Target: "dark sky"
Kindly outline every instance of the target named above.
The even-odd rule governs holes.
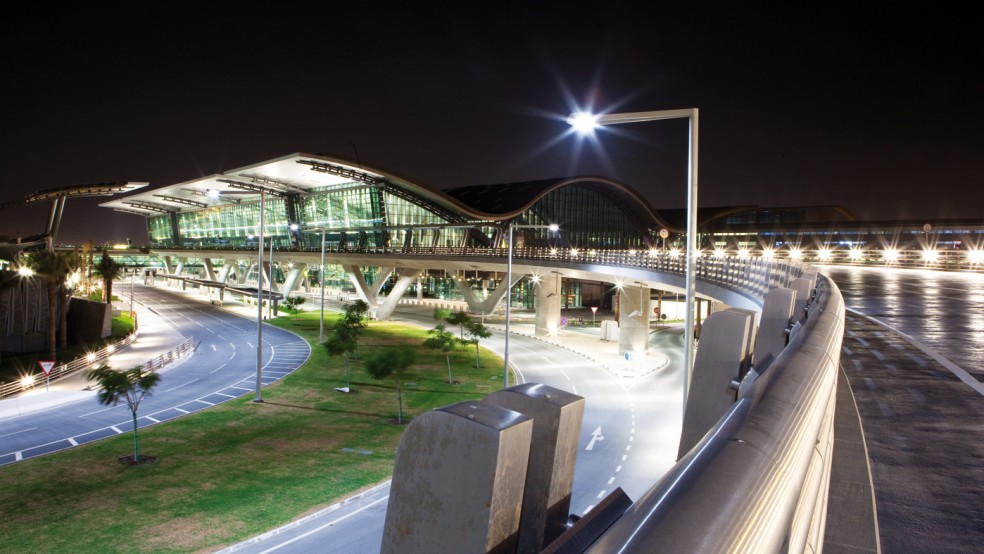
[[[984,198],[984,47],[982,18],[944,3],[884,3],[884,7],[748,3],[724,8],[708,4],[632,6],[618,2],[596,3],[594,14],[571,3],[449,3],[439,10],[359,1],[341,9],[328,2],[302,7],[278,3],[259,10],[235,4],[134,3],[113,7],[92,2],[74,11],[34,5],[0,23],[2,71],[2,201],[47,188],[116,180],[149,181],[153,187],[185,181],[299,151],[341,156],[439,188],[589,174],[613,177],[642,192],[656,208],[683,207],[686,184],[686,121],[625,125],[599,136],[598,147],[569,136],[564,117],[579,106],[617,112],[696,107],[700,109],[700,205],[840,205],[865,218],[982,218]],[[59,242],[147,240],[142,218],[95,207],[101,200],[69,200]],[[27,235],[43,231],[48,205],[0,212],[0,235]]]

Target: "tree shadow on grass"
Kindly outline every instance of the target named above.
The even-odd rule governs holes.
[[[379,413],[374,413],[351,410],[341,409],[321,408],[309,406],[304,406],[285,403],[281,403],[270,401],[264,401],[264,404],[287,408],[292,408],[302,410],[315,411],[327,413],[339,413],[357,415],[368,417],[379,417]]]

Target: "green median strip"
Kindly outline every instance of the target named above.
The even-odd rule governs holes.
[[[484,396],[493,390],[489,376],[501,370],[501,360],[483,349],[480,369],[476,369],[474,348],[468,347],[450,353],[455,384],[449,384],[445,353],[422,347],[427,331],[387,322],[372,322],[360,337],[357,356],[351,357],[351,393],[334,390],[345,383],[345,363],[341,357],[330,358],[318,343],[318,320],[316,312],[276,319],[271,323],[292,331],[312,342],[312,358],[287,378],[263,390],[264,404],[252,403],[252,392],[215,408],[139,431],[141,454],[157,458],[152,465],[122,466],[116,459],[134,452],[131,433],[0,468],[0,552],[178,552],[211,551],[243,540],[286,523],[387,479],[391,475],[398,442],[404,426],[392,423],[398,416],[397,388],[392,379],[374,380],[364,371],[361,361],[384,347],[412,349],[416,361],[403,376],[403,422],[434,408]]]

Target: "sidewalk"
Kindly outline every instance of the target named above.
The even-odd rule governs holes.
[[[136,340],[127,348],[110,356],[106,363],[112,368],[127,369],[143,364],[181,344],[185,339],[170,324],[151,309],[137,302],[134,307],[137,314],[138,332]],[[43,382],[36,385],[35,389],[16,397],[0,400],[0,419],[6,419],[65,404],[81,401],[95,396],[96,391],[86,390],[89,384],[81,371],[51,383],[47,391]],[[183,362],[188,357],[183,357],[165,368],[165,371]],[[125,309],[129,309],[128,302]]]

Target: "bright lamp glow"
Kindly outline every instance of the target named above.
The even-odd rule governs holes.
[[[984,263],[984,250],[970,250],[967,254],[968,261],[972,264],[979,264]]]
[[[679,249],[675,248],[672,248],[669,253],[672,258],[679,258],[681,254]]]
[[[18,268],[18,274],[24,277],[29,277],[33,276],[34,272],[30,267],[24,266],[22,266]]]
[[[578,134],[585,135],[592,134],[597,125],[598,116],[587,112],[577,112],[572,114],[568,117],[567,121],[574,129]]]
[[[939,257],[939,251],[931,249],[927,249],[922,251],[922,257],[924,261],[929,262],[936,262]]]
[[[849,250],[848,255],[851,260],[858,260],[862,259],[863,253],[860,249],[853,249]]]
[[[721,258],[725,257],[726,253],[726,251],[722,248],[715,248],[714,252],[713,257],[717,258]]]
[[[794,260],[798,260],[802,258],[802,250],[798,248],[792,248],[789,253],[789,257]]]
[[[831,258],[831,251],[826,248],[818,249],[817,255],[819,260],[826,261]]]
[[[774,250],[770,248],[765,248],[762,252],[762,258],[768,260],[772,260],[774,257]]]
[[[746,249],[743,248],[738,250],[737,255],[739,259],[748,259],[750,256],[750,252]]]
[[[555,224],[550,224],[548,225],[548,229],[553,232],[557,232],[559,229],[559,225],[554,223]]]
[[[889,248],[884,250],[883,255],[883,260],[890,262],[894,262],[898,260],[899,256],[899,251],[893,248]]]

